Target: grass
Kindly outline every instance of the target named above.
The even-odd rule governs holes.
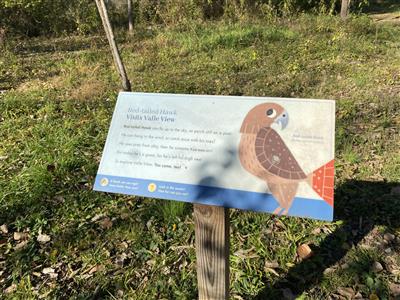
[[[134,91],[157,92],[324,98],[337,99],[336,169],[336,221],[332,223],[292,218],[276,218],[266,214],[231,210],[231,295],[236,299],[282,299],[282,290],[288,289],[300,299],[325,299],[340,294],[341,288],[347,287],[367,298],[376,295],[381,299],[389,299],[391,284],[400,283],[400,253],[399,194],[391,194],[391,189],[400,185],[400,117],[400,58],[399,27],[388,24],[377,25],[365,17],[354,17],[344,24],[336,17],[303,15],[294,20],[265,23],[259,21],[231,24],[221,22],[194,24],[189,28],[156,28],[138,29],[132,37],[118,36]],[[17,40],[9,41],[0,57],[0,170],[0,224],[8,224],[9,234],[0,233],[0,289],[5,299],[56,298],[195,299],[197,294],[193,221],[190,204],[92,192],[92,186],[119,88],[118,76],[113,68],[106,41],[100,36],[70,38]],[[316,255],[302,262],[296,254],[297,245],[309,243]],[[18,249],[13,232],[28,232],[27,244]],[[45,233],[52,239],[46,243],[37,242],[38,233]],[[380,273],[371,271],[372,262],[380,262],[384,268]],[[43,269],[51,267],[57,275],[42,274]],[[383,239],[385,232],[395,234],[394,240]]]

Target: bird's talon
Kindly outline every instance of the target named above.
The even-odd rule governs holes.
[[[280,211],[281,212],[283,208],[282,209],[279,205],[273,212],[273,214],[280,215]]]

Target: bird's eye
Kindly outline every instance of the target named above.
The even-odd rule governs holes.
[[[276,116],[276,111],[273,109],[268,109],[266,113],[266,115],[270,118],[272,118]]]

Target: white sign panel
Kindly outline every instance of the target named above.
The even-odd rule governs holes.
[[[331,100],[324,100],[193,95],[131,93],[124,92],[119,94],[95,183],[94,190],[215,205],[328,220],[332,220],[333,212],[335,103]]]

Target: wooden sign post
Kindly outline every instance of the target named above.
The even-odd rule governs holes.
[[[195,237],[196,245],[197,269],[197,275],[199,300],[229,299],[229,210],[226,208],[214,206],[198,204],[194,204]]]

